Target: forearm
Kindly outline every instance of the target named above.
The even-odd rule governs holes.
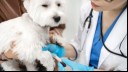
[[[65,57],[71,58],[75,58],[76,57],[76,53],[72,45],[68,44],[67,43],[64,47],[66,51],[66,53]]]

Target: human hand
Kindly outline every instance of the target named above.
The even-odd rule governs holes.
[[[56,44],[56,43],[62,46],[65,46],[63,45],[67,42],[66,41],[63,36],[64,35],[62,35],[65,28],[65,25],[59,25],[59,26],[54,28],[54,27],[50,29],[49,36],[51,44],[52,43]]]
[[[87,66],[74,62],[67,59],[62,59],[63,62],[70,67],[71,67],[72,71],[94,71],[94,67],[91,67]],[[59,63],[58,64],[59,71],[66,71],[66,69],[61,65],[63,64]]]
[[[60,29],[54,28],[56,29],[50,30],[49,35],[50,42],[55,44],[56,42],[57,44],[57,37],[56,36],[62,37],[62,33]]]
[[[62,34],[66,26],[64,25],[66,24],[62,24],[57,27],[51,27],[50,30],[50,34],[52,34],[56,33],[58,35],[62,36]]]
[[[41,49],[44,51],[49,51],[54,54],[55,54],[59,57],[64,57],[65,55],[65,48],[59,45],[53,44],[49,44],[47,45],[43,48]]]

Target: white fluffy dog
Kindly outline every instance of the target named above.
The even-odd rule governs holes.
[[[20,17],[6,21],[0,24],[0,55],[5,53],[9,51],[10,50],[15,54],[17,55],[17,59],[18,59],[25,64],[28,71],[30,70],[35,71],[37,70],[35,66],[35,61],[38,60],[39,60],[42,65],[46,67],[48,71],[50,71],[54,70],[54,61],[50,53],[46,51],[42,51],[42,47],[44,47],[47,43],[49,40],[49,27],[55,27],[60,25],[61,24],[66,24],[66,19],[64,13],[63,6],[64,8],[64,0],[24,0],[24,5],[27,11],[27,13],[25,13]],[[10,60],[6,62],[2,63],[2,68],[3,66],[4,70],[10,71],[11,70],[20,70],[17,65],[18,65],[16,61],[15,62],[15,58],[14,60]],[[12,45],[14,45],[14,48],[12,48]]]

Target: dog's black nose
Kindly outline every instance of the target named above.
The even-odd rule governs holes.
[[[59,16],[54,16],[53,18],[56,23],[58,23],[61,19],[61,17]]]

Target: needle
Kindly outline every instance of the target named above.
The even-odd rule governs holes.
[[[66,67],[66,64],[63,62],[62,61],[57,55],[53,54],[52,55],[53,57],[65,67]]]

